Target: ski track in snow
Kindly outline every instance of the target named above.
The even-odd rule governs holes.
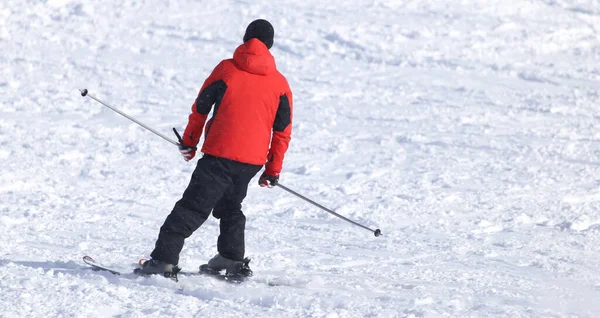
[[[600,110],[600,3],[591,0],[479,1],[285,1],[153,1],[7,0],[0,3],[0,166],[0,317],[206,317],[599,317],[600,288]],[[260,189],[253,180],[243,209],[247,215],[247,254],[253,258],[254,281],[236,286],[200,277],[187,277],[178,284],[160,277],[144,278],[121,277],[85,269],[80,258],[87,254],[105,264],[125,271],[152,250],[158,229],[187,184],[194,165],[183,161],[174,147],[88,98],[81,98],[78,88],[88,88],[90,93],[168,135],[172,127],[185,128],[190,107],[203,80],[220,60],[231,56],[249,22],[258,17],[269,19],[277,30],[273,52],[294,93],[294,133],[280,182],[352,219],[384,232],[379,239],[278,189]],[[179,264],[190,271],[216,253],[217,221],[211,218],[186,243]]]

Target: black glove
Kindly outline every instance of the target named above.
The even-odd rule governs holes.
[[[184,158],[185,161],[188,161],[194,158],[196,151],[197,148],[192,146],[188,146],[182,143],[179,143],[178,145],[180,153],[181,153]]]
[[[180,135],[177,131],[176,128],[173,128],[173,131],[177,137],[179,141],[177,145],[179,149],[180,152],[184,158],[185,161],[189,161],[189,160],[193,159],[196,153],[197,147],[193,146],[189,146],[183,143],[183,141]]]
[[[268,175],[266,171],[265,170],[260,177],[258,182],[261,187],[268,187],[270,188],[277,185],[278,183],[279,178],[279,174],[275,175]]]

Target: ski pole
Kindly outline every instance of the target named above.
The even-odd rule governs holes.
[[[174,145],[179,146],[179,144],[148,126],[132,117],[126,114],[114,107],[109,105],[101,100],[90,94],[89,94],[87,89],[80,89],[81,95],[84,97],[88,96],[99,103],[103,105],[141,126]],[[379,229],[373,230],[361,224],[351,220],[313,201],[286,187],[278,183],[277,186],[290,193],[322,209],[327,212],[336,216],[348,222],[373,232],[376,237],[382,235],[381,230]],[[174,127],[173,129],[174,133],[178,138],[181,143],[182,139]]]
[[[333,211],[302,195],[286,187],[280,183],[277,183],[277,186],[290,193],[316,206],[327,212],[336,216],[348,222],[370,231],[373,232],[376,237],[382,235],[381,231],[382,230],[378,229],[373,230],[361,224],[351,220]]]
[[[88,94],[88,90],[86,89],[80,89],[81,95],[84,97],[88,96],[89,97],[101,104],[109,108],[114,111],[139,125],[155,134],[174,145],[179,146],[179,144],[148,126],[144,124],[130,116],[115,108],[102,101],[90,94]],[[178,135],[176,131],[175,130],[176,135]]]

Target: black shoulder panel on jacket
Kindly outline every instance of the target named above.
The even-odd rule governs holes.
[[[219,103],[224,95],[227,88],[226,83],[222,80],[218,80],[209,85],[203,90],[199,94],[196,100],[196,112],[206,115],[210,112],[212,107],[214,103]]]
[[[286,128],[291,122],[291,111],[289,101],[287,95],[284,94],[280,96],[280,100],[273,127],[275,131],[283,132]]]

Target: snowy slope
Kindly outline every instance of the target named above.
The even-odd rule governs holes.
[[[594,0],[336,1],[201,1],[181,0],[159,1],[5,0],[0,3],[0,285],[0,317],[457,317],[599,317],[600,293],[600,3]],[[371,228],[381,228],[384,236],[377,238],[278,189],[262,189],[252,182],[244,207],[248,220],[246,253],[253,258],[254,280],[238,287],[200,277],[184,278],[177,284],[166,279],[121,277],[85,270],[80,259],[86,254],[124,271],[151,251],[160,226],[187,184],[195,163],[185,163],[173,146],[78,93],[80,87],[168,135],[172,126],[182,130],[200,85],[218,61],[231,56],[249,22],[259,17],[270,20],[277,31],[273,51],[280,71],[287,76],[295,96],[294,133],[280,182]],[[179,265],[191,270],[215,254],[218,223],[211,218],[186,243]]]

